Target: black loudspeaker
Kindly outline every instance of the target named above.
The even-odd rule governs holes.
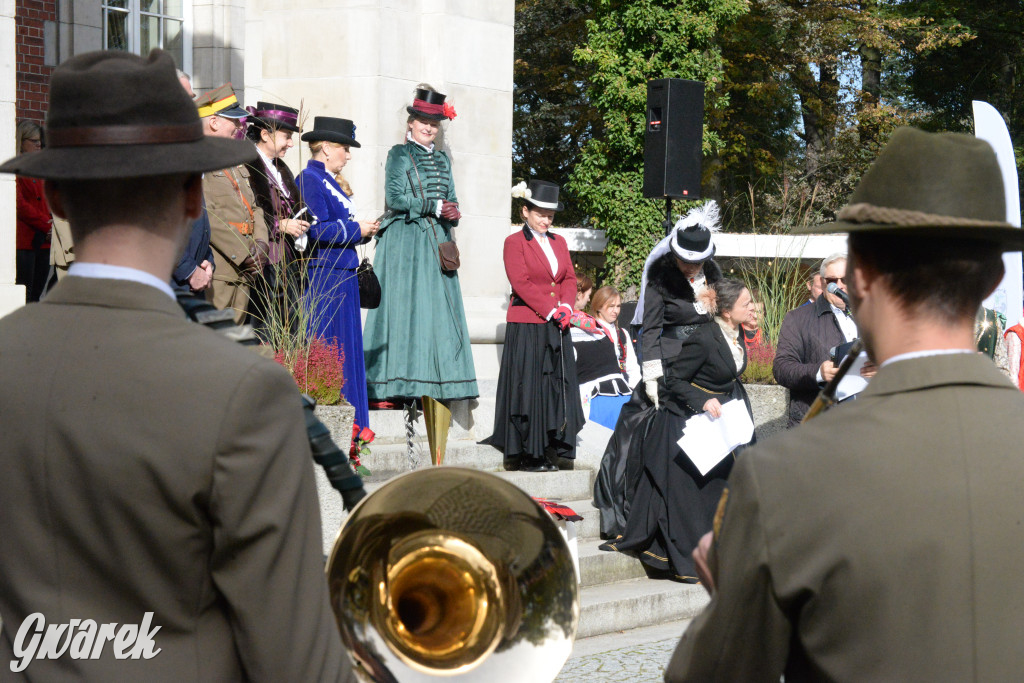
[[[651,198],[699,199],[701,195],[702,133],[705,83],[680,79],[656,79],[647,83],[647,112],[644,155],[644,173],[643,196]]]

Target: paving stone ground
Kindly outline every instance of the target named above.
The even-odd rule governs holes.
[[[570,659],[555,680],[555,683],[599,683],[625,681],[632,683],[663,682],[664,671],[678,640],[678,636],[667,639],[644,644],[637,644],[603,652]]]

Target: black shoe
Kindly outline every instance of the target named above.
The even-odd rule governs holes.
[[[570,471],[574,470],[574,464],[576,460],[559,456],[557,458],[557,469],[562,470]]]
[[[505,458],[503,462],[503,466],[505,471],[517,471],[521,469],[521,458],[517,457],[511,457],[509,458]]]
[[[523,462],[520,467],[520,471],[533,472],[558,472],[558,467],[543,459],[531,459],[531,460]]]

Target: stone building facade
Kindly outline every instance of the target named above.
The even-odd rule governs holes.
[[[230,81],[246,105],[263,99],[301,108],[310,127],[316,114],[354,119],[362,146],[354,152],[345,174],[355,190],[354,201],[360,217],[373,217],[382,213],[384,166],[388,149],[404,138],[405,109],[417,84],[428,83],[448,95],[459,116],[446,125],[442,142],[451,154],[463,218],[457,233],[463,263],[460,274],[479,377],[485,381],[497,377],[507,286],[501,260],[502,243],[509,230],[511,163],[514,0],[84,0],[0,0],[0,44],[5,53],[0,63],[0,150],[5,158],[13,154],[14,126],[20,117],[43,121],[47,78],[54,65],[75,54],[111,46],[144,54],[157,45],[174,52],[181,68],[192,75],[198,93]],[[0,177],[0,210],[7,219],[0,222],[0,315],[24,302],[24,291],[14,283],[14,215],[13,178]],[[308,149],[298,143],[286,160],[297,172],[308,160]]]

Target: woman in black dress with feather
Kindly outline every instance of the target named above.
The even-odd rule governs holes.
[[[643,470],[632,500],[625,533],[613,546],[616,550],[636,552],[654,576],[663,576],[691,583],[697,581],[691,554],[702,536],[711,529],[714,513],[739,448],[703,475],[677,444],[688,419],[703,412],[718,419],[723,404],[734,399],[742,400],[752,418],[751,406],[740,377],[746,366],[746,353],[739,328],[755,309],[749,291],[738,279],[722,279],[713,285],[706,307],[710,310],[719,309],[714,321],[699,326],[683,341],[677,354],[664,360],[664,374],[660,392],[660,406],[643,441]]]
[[[662,362],[678,353],[686,336],[699,326],[712,320],[712,316],[700,301],[699,294],[722,278],[721,271],[714,259],[715,247],[712,237],[720,228],[718,205],[710,201],[691,211],[677,222],[670,233],[656,245],[646,260],[639,302],[632,323],[643,327],[640,343],[643,381],[637,385],[629,402],[622,408],[613,434],[605,450],[594,488],[594,506],[600,510],[602,538],[615,539],[623,535],[633,495],[642,471],[643,455],[642,451],[643,437],[652,422],[659,398],[658,386],[663,374]],[[615,550],[611,544],[604,544],[602,550]]]

